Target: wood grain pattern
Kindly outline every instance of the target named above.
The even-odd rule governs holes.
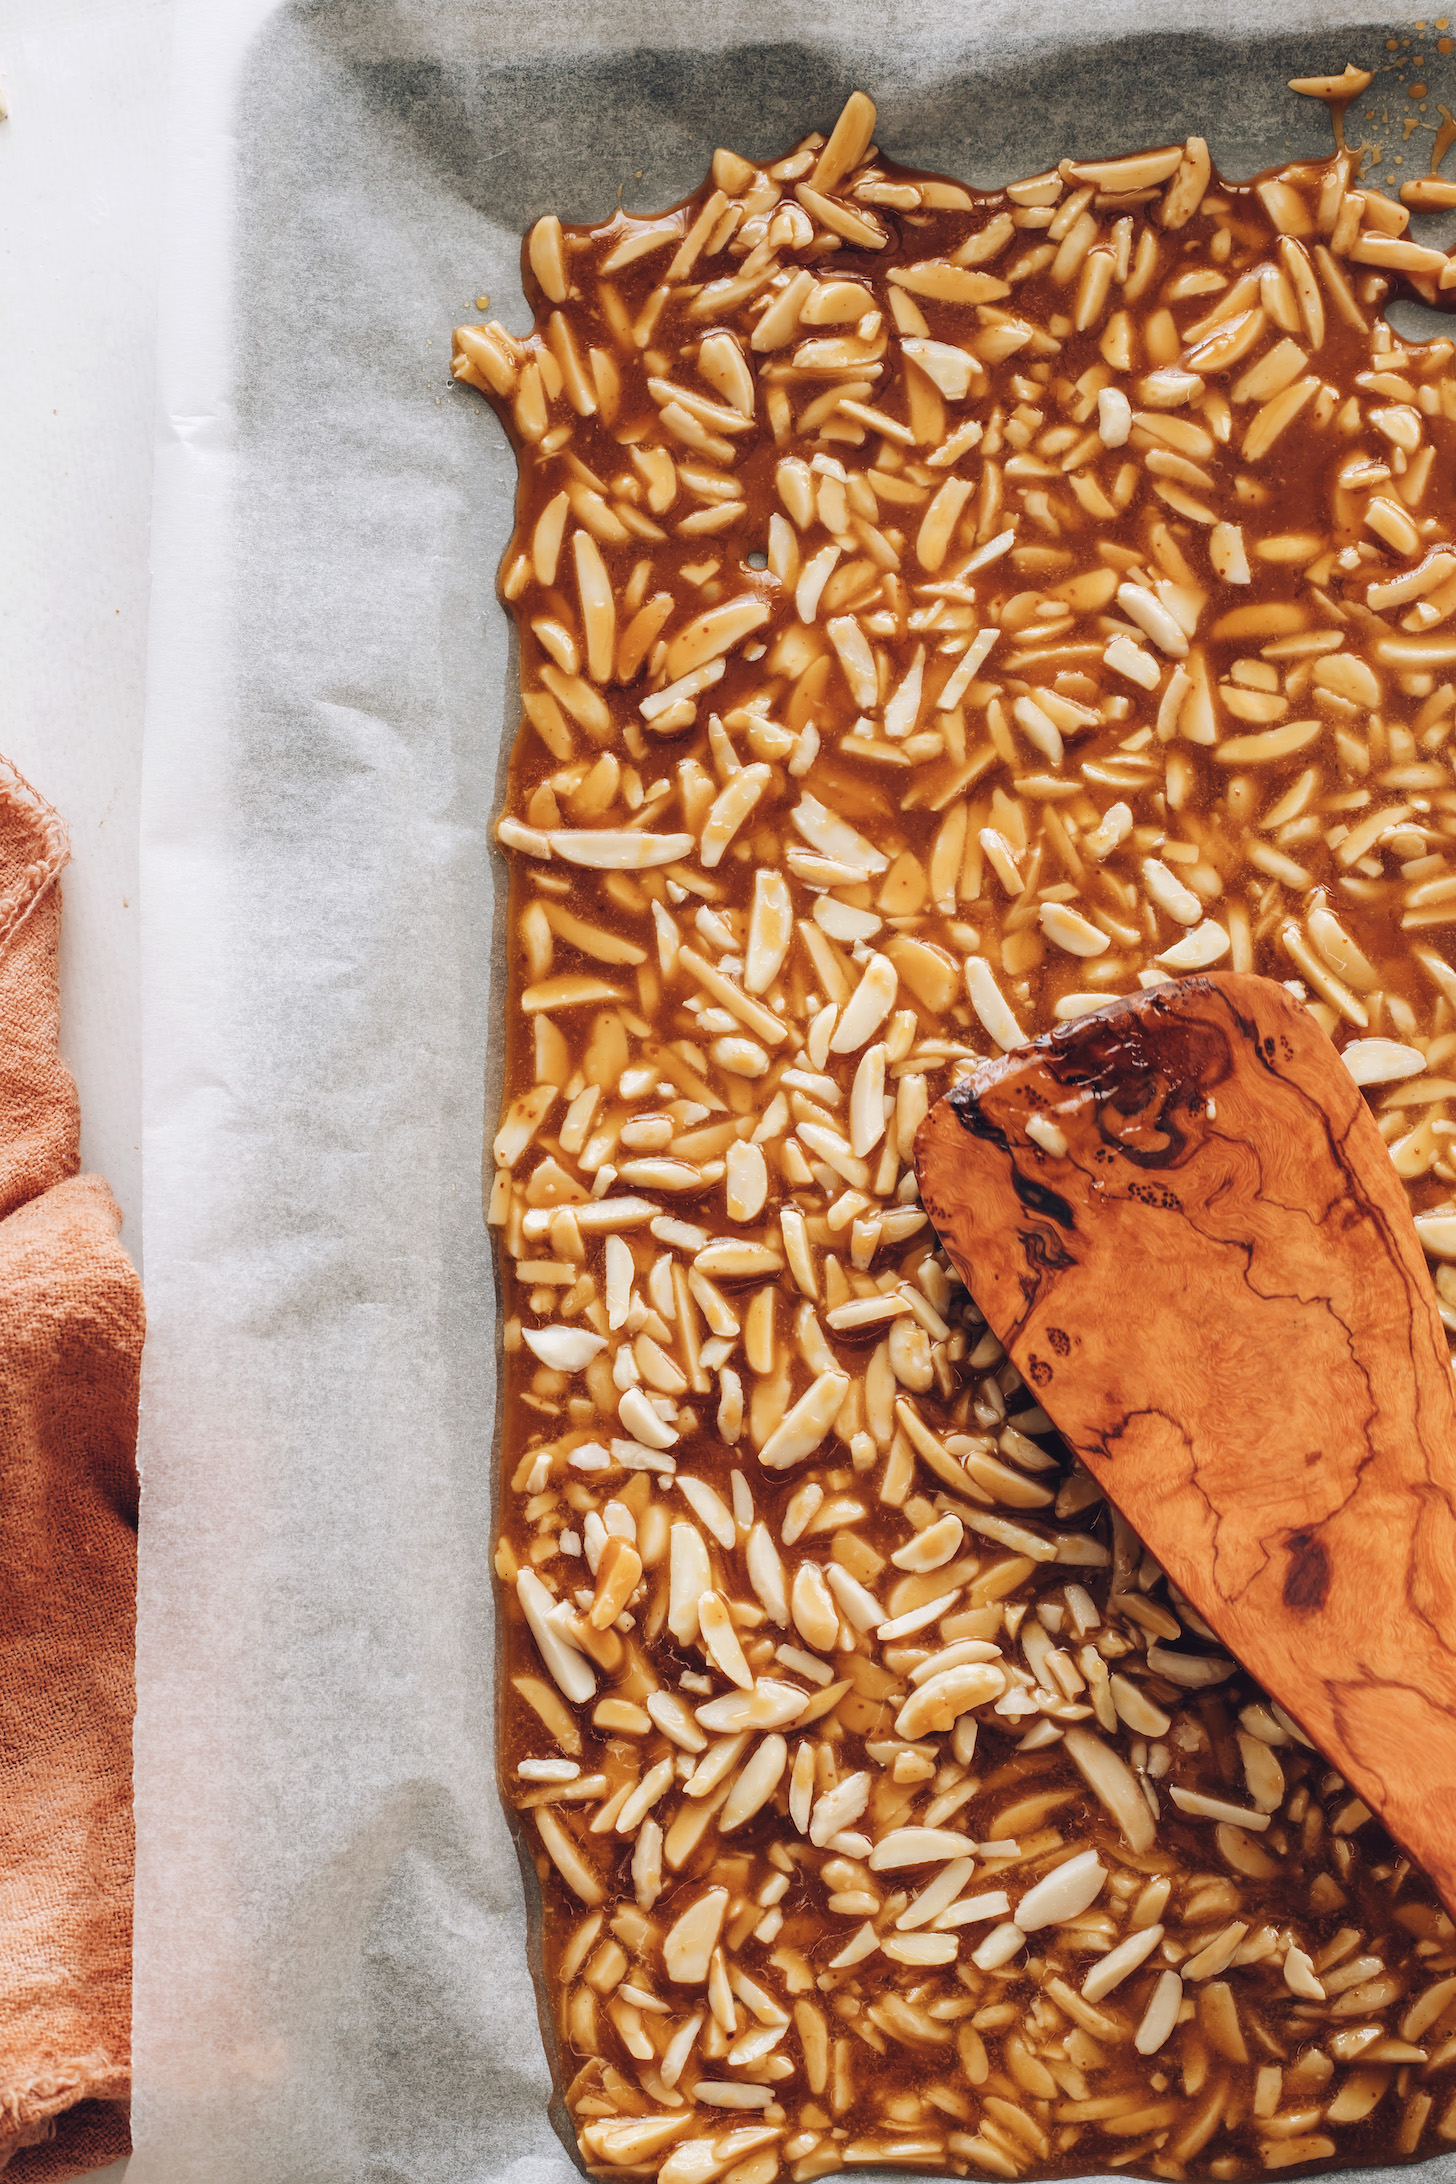
[[[978,1304],[1048,1414],[1222,1641],[1288,1710],[1456,1907],[1456,1404],[1445,1334],[1403,1189],[1364,1101],[1329,1042],[1282,986],[1252,976],[1201,976],[1123,999],[977,1071],[932,1110],[916,1143],[923,1204]],[[1063,1133],[1066,1155],[1050,1153],[1026,1134],[1038,1112]]]

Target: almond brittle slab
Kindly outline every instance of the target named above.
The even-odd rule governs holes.
[[[520,634],[522,715],[499,834],[513,871],[507,1086],[488,1214],[500,1238],[509,1384],[502,1450],[503,1782],[542,1877],[548,1988],[568,2108],[592,2169],[749,2184],[874,2164],[966,2174],[1244,2175],[1426,2154],[1456,2138],[1456,1936],[1427,1883],[1206,1629],[1063,1447],[935,1246],[910,1167],[916,1128],[964,1067],[1122,991],[1213,964],[1289,980],[1371,1099],[1456,1324],[1456,978],[1453,344],[1402,342],[1381,313],[1397,286],[1439,297],[1448,266],[1341,156],[1228,185],[1200,139],[979,192],[891,165],[857,94],[832,132],[763,167],[721,150],[701,192],[666,215],[532,229],[525,255],[536,329],[458,328],[454,373],[493,401],[521,458],[517,527],[501,582]]]

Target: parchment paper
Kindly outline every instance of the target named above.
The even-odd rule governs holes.
[[[1282,89],[1288,74],[1384,57],[1387,27],[1347,0],[1003,7],[910,0],[767,5],[760,0],[626,0],[599,15],[556,0],[504,7],[463,0],[180,0],[161,347],[150,696],[144,779],[145,1245],[149,1292],[137,1779],[136,2184],[400,2178],[560,2184],[573,2172],[547,2118],[548,2079],[527,1968],[523,1887],[493,1784],[490,1553],[496,1374],[495,1289],[478,1183],[500,1059],[500,863],[490,845],[513,673],[494,574],[509,528],[515,466],[485,403],[448,385],[449,330],[479,294],[520,328],[519,235],[545,209],[575,220],[670,204],[697,184],[716,143],[774,156],[863,85],[880,104],[880,142],[900,158],[985,182],[1202,131],[1231,175],[1328,143],[1323,112]]]

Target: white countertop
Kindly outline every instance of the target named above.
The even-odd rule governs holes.
[[[83,1166],[106,1175],[124,1208],[126,1240],[135,1257],[140,1241],[140,1058],[137,842],[148,593],[148,535],[153,443],[153,349],[170,30],[169,0],[10,0],[0,62],[9,119],[0,126],[0,277],[7,300],[8,336],[0,348],[0,473],[6,480],[7,520],[0,539],[0,749],[68,821],[75,859],[64,877],[62,1048],[81,1085]]]

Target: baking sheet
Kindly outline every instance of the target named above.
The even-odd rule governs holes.
[[[1282,89],[1288,74],[1384,57],[1387,26],[1330,1],[1224,8],[1084,5],[1053,21],[1041,7],[860,0],[799,10],[747,0],[629,1],[599,16],[555,0],[506,8],[441,0],[181,0],[160,365],[151,672],[144,783],[145,1227],[149,1299],[137,1732],[136,2184],[393,2178],[563,2184],[573,2169],[547,2118],[548,2080],[527,1968],[523,1887],[493,1785],[490,1560],[496,1373],[495,1288],[478,1187],[499,1062],[501,866],[490,845],[513,672],[494,574],[509,528],[515,466],[486,404],[448,384],[449,331],[481,295],[520,328],[519,234],[547,208],[575,220],[669,204],[697,185],[715,143],[774,156],[863,85],[877,99],[887,151],[982,183],[1201,130],[1232,175],[1326,144],[1324,113]]]

